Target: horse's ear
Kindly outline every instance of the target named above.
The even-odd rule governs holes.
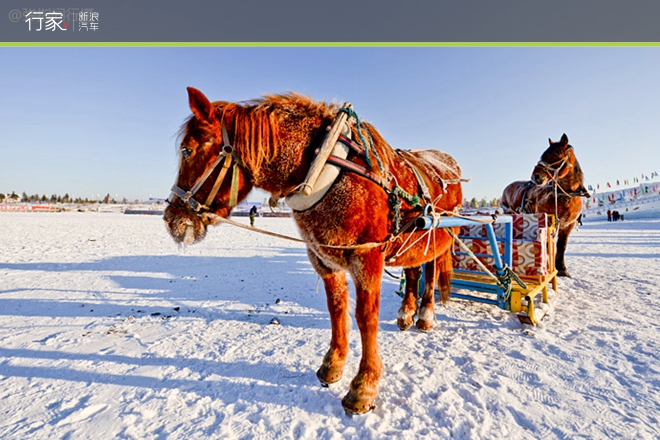
[[[553,143],[554,142],[550,139],[552,138],[548,138],[549,144],[552,145]]]
[[[566,144],[570,143],[569,142],[568,138],[566,134],[563,134],[560,141],[561,143],[566,145]]]
[[[214,116],[215,112],[214,108],[206,96],[200,91],[192,87],[187,87],[190,108],[194,116],[199,120],[207,122],[210,122]]]

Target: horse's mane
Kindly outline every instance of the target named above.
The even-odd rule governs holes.
[[[287,114],[292,123],[311,117],[321,120],[332,120],[340,107],[336,102],[329,103],[314,100],[308,96],[294,92],[290,92],[282,94],[268,94],[260,98],[246,101],[236,102],[216,101],[211,104],[216,108],[219,119],[227,121],[227,128],[230,133],[230,141],[237,155],[246,167],[254,171],[259,169],[272,158],[276,157],[282,153],[283,143],[280,135],[285,131],[280,129],[280,114]],[[384,165],[389,164],[393,150],[371,124],[362,121],[364,135],[367,136],[364,127],[368,130]],[[184,123],[178,133],[178,139],[183,138],[195,125],[195,118],[191,115]],[[296,126],[292,126],[290,131],[295,131]],[[358,137],[354,127],[354,138]]]
[[[579,183],[584,185],[584,174],[582,169],[576,156],[575,158],[574,171],[574,176],[577,181],[579,181]]]

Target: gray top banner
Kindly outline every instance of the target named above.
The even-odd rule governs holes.
[[[174,5],[170,2],[154,0],[3,0],[0,9],[0,42],[162,42],[218,42],[222,43],[295,42],[423,42],[528,42],[660,42],[660,1],[656,0],[452,0],[342,0],[328,1],[298,0],[193,0]]]

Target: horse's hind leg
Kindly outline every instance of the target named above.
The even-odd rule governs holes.
[[[437,259],[426,264],[424,293],[421,302],[419,312],[419,316],[416,324],[418,329],[425,332],[432,330],[435,319],[434,300],[435,286],[438,285],[440,291],[441,299],[443,305],[449,299],[452,270],[452,258],[451,253],[449,250],[437,258]]]
[[[381,280],[383,268],[383,257],[379,250],[372,250],[368,254],[356,257],[360,259],[351,263],[351,275],[355,283],[356,291],[356,309],[355,316],[360,332],[362,347],[362,355],[358,372],[351,382],[350,390],[342,400],[342,404],[347,413],[356,414],[368,412],[375,408],[375,399],[378,393],[378,385],[382,368],[382,362],[378,352],[377,339]]]
[[[323,264],[314,253],[308,250],[309,259],[323,281],[325,289],[332,330],[330,347],[325,355],[321,366],[317,372],[317,377],[323,386],[339,381],[342,377],[348,353],[348,336],[349,332],[348,321],[348,286],[346,280],[346,273],[342,271],[333,271]]]
[[[439,260],[435,259],[426,263],[425,268],[425,281],[424,292],[422,296],[418,317],[416,325],[419,330],[425,332],[432,330],[435,318],[434,303],[434,297],[435,287],[437,283],[438,273],[437,266]]]
[[[397,315],[397,324],[400,330],[404,331],[409,329],[412,325],[414,321],[414,317],[417,313],[418,301],[418,286],[421,275],[421,267],[404,268],[405,280],[405,291],[401,306]]]
[[[440,294],[440,297],[442,304],[446,304],[449,299],[451,291],[451,281],[453,273],[453,265],[451,247],[446,253],[438,258],[438,286]]]

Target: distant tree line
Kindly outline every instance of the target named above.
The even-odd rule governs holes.
[[[496,198],[489,200],[485,198],[478,200],[474,197],[470,200],[464,199],[463,202],[463,206],[472,208],[477,209],[483,207],[500,207],[500,199]]]
[[[68,193],[62,196],[55,194],[50,196],[37,194],[29,195],[25,192],[20,196],[13,192],[8,195],[0,193],[0,202],[44,203],[54,203],[94,204],[97,203],[114,204],[119,203],[123,204],[136,203],[140,203],[140,200],[129,201],[124,197],[118,202],[108,194],[101,199],[95,200],[80,197],[72,198]],[[482,198],[479,200],[474,197],[468,201],[467,199],[463,199],[463,206],[476,209],[482,207],[499,207],[500,200],[496,198],[489,200]]]
[[[49,203],[54,204],[58,203],[89,204],[101,203],[110,204],[115,204],[119,203],[123,204],[136,203],[141,202],[137,199],[131,202],[124,197],[118,202],[108,194],[101,199],[96,199],[92,200],[80,197],[74,198],[67,193],[63,196],[55,194],[49,196],[36,194],[30,195],[24,192],[20,196],[13,191],[11,194],[0,193],[0,203],[4,202],[29,203]]]

